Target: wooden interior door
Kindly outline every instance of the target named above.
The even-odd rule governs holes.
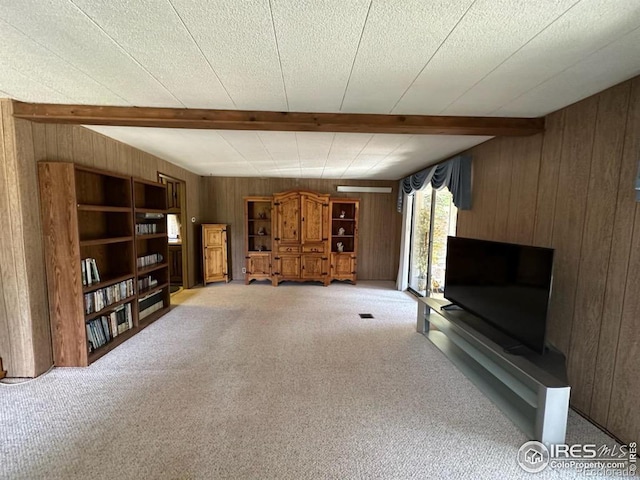
[[[228,281],[227,268],[227,234],[225,225],[203,225],[204,284],[212,282],[223,281]]]
[[[167,186],[167,205],[168,213],[175,214],[179,223],[179,235],[182,246],[180,259],[174,259],[174,268],[180,268],[181,272],[174,271],[175,275],[171,273],[171,285],[183,285],[187,288],[189,283],[188,264],[188,246],[193,244],[193,240],[190,237],[189,230],[185,224],[187,218],[186,209],[186,185],[185,181],[171,177],[159,172],[158,175],[158,181]],[[175,250],[173,254],[177,255]],[[171,252],[171,246],[169,251]]]
[[[182,253],[182,245],[169,245],[168,251],[169,255],[168,264],[169,262],[169,275],[171,284],[179,285],[179,286],[183,284],[183,280]]]
[[[274,203],[276,211],[276,215],[274,239],[282,244],[298,244],[300,241],[300,196],[297,192],[274,197]]]
[[[328,240],[328,233],[327,229],[328,223],[328,199],[324,197],[310,194],[306,194],[301,196],[302,220],[301,218],[302,231],[302,243],[321,242]]]

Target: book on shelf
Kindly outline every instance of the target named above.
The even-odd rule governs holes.
[[[163,302],[158,302],[147,308],[143,310],[141,310],[139,314],[140,320],[142,320],[150,315],[156,311],[157,311],[163,308]]]
[[[104,330],[105,327],[102,321],[102,317],[92,320],[86,324],[87,336],[89,347],[90,352],[95,350],[106,344],[111,338],[109,329]]]
[[[94,258],[90,258],[91,262],[90,262],[92,274],[96,284],[100,282],[100,277],[97,266],[96,260]]]
[[[86,323],[87,339],[90,353],[91,352],[101,347],[119,335],[133,327],[133,320],[131,302],[120,306],[108,315],[101,316]]]
[[[147,276],[142,278],[138,278],[138,287],[139,291],[149,289],[154,287],[158,285],[158,280],[150,275]]]
[[[85,311],[87,315],[101,310],[112,304],[134,295],[134,286],[133,279],[128,279],[107,287],[102,288],[84,295]]]
[[[163,292],[159,291],[148,295],[138,300],[139,304],[139,319],[141,320],[150,315],[154,312],[163,308],[164,304],[163,299]]]
[[[136,224],[136,234],[139,235],[155,234],[158,233],[158,225],[154,223],[150,223],[152,224]]]
[[[95,283],[100,283],[100,277],[96,261],[94,258],[86,258],[81,260],[81,270],[83,286],[89,286]]]
[[[160,219],[164,218],[164,213],[154,213],[148,212],[146,213],[139,213],[136,215],[140,218],[147,219]]]
[[[156,254],[151,254],[140,257],[137,258],[137,267],[142,268],[161,263],[164,259],[163,255],[159,253],[154,253]]]

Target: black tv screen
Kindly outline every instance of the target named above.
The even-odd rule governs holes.
[[[457,237],[448,237],[444,294],[445,298],[474,314],[517,341],[539,353],[544,353],[547,312],[552,283],[553,249]]]

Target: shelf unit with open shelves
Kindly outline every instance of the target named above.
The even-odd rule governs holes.
[[[163,213],[165,205],[157,202],[157,188],[162,186],[115,173],[65,162],[39,162],[38,169],[48,291],[55,366],[87,366],[129,338],[151,322],[150,317],[140,321],[138,305],[140,298],[139,291],[150,293],[161,292],[163,309],[157,311],[155,319],[168,310],[169,300],[166,275],[158,265],[153,274],[159,279],[155,284],[148,282],[144,289],[138,288],[142,270],[137,267],[137,257],[152,251],[163,252],[166,260],[166,229]],[[158,229],[146,237],[136,234],[138,206],[153,210]]]

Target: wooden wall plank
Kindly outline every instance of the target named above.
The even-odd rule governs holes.
[[[105,169],[111,171],[121,173],[124,171],[120,164],[119,154],[119,150],[117,146],[117,142],[112,141],[108,138],[105,137],[105,141],[106,143],[105,148],[106,152]]]
[[[519,139],[503,138],[499,138],[500,147],[500,151],[498,159],[498,171],[494,183],[496,191],[495,220],[493,235],[493,239],[500,241],[509,241],[508,220],[509,215],[513,168],[515,142]]]
[[[34,153],[35,157],[40,158],[44,158],[47,156],[46,133],[46,129],[45,124],[41,124],[31,123],[32,134]]]
[[[200,282],[200,254],[201,250],[200,243],[200,230],[197,226],[202,222],[202,216],[200,208],[200,196],[202,191],[202,184],[201,177],[190,172],[182,170],[183,173],[177,172],[174,174],[180,178],[184,178],[187,190],[186,194],[187,202],[187,219],[185,219],[185,224],[190,226],[187,234],[189,239],[188,244],[188,288],[192,287]],[[191,222],[193,217],[196,222]]]
[[[13,358],[12,347],[10,340],[10,330],[8,313],[4,298],[3,275],[3,267],[0,263],[0,341],[0,358],[11,359]],[[5,370],[10,368],[5,360],[3,367]],[[0,174],[0,185],[3,185],[3,179]],[[0,200],[0,207],[3,206],[1,198]],[[0,162],[2,162],[1,157]]]
[[[511,143],[513,157],[512,166],[512,183],[508,204],[498,207],[508,210],[507,225],[507,237],[509,242],[525,244],[531,244],[533,240],[538,183],[542,142],[542,135],[514,139]]]
[[[204,187],[203,215],[204,223],[230,223],[230,240],[232,275],[235,280],[244,279],[241,270],[244,265],[244,234],[243,227],[244,209],[243,196],[271,195],[275,193],[293,189],[306,189],[338,197],[335,186],[342,184],[392,186],[393,194],[344,194],[353,198],[360,198],[360,223],[358,271],[358,280],[374,279],[395,280],[397,275],[399,252],[401,221],[401,216],[396,210],[397,182],[353,181],[313,179],[291,179],[275,178],[269,179],[249,178],[203,177]]]
[[[100,168],[106,169],[106,165],[108,164],[107,154],[106,137],[99,135],[91,135],[92,149],[92,155],[94,159],[94,164],[101,166]]]
[[[142,163],[142,156],[140,151],[131,147],[127,145],[123,145],[123,150],[132,168],[132,176],[139,178],[145,178],[145,171],[144,167]]]
[[[3,359],[3,368],[8,371],[10,376],[16,371],[13,348],[15,342],[12,333],[13,324],[9,322],[13,315],[15,298],[11,296],[14,292],[14,273],[12,251],[8,246],[12,243],[10,228],[5,227],[0,230],[0,269],[0,355]],[[11,227],[8,180],[6,170],[4,130],[3,123],[3,108],[7,108],[5,102],[0,101],[0,187],[0,224]],[[8,297],[6,302],[4,297]],[[20,344],[15,346],[19,348]]]
[[[493,237],[493,230],[495,222],[496,184],[497,168],[499,164],[500,141],[488,141],[472,149],[472,210],[458,211],[457,235],[463,237],[484,239]]]
[[[562,155],[562,150],[565,120],[565,109],[549,115],[546,122],[547,128],[543,138],[538,181],[538,193],[537,197],[533,243],[538,246],[551,247],[552,243],[560,164],[559,160]]]
[[[74,137],[73,130],[79,128],[84,128],[82,127],[63,125],[55,125],[55,129],[53,133],[57,146],[57,160],[64,161],[74,161],[74,152],[73,137]],[[50,131],[46,134],[49,135]]]
[[[26,280],[26,273],[24,245],[21,241],[23,234],[23,227],[20,216],[21,207],[18,184],[19,168],[18,161],[16,157],[15,127],[10,108],[5,101],[2,111],[2,140],[4,152],[3,175],[5,182],[2,189],[5,195],[6,221],[4,228],[0,229],[3,234],[2,248],[0,248],[0,260],[2,266],[4,297],[7,316],[11,321],[9,328],[9,341],[11,345],[12,358],[7,361],[7,371],[9,376],[29,377],[34,376],[34,359],[32,341],[31,321],[30,317],[28,284]]]
[[[611,253],[609,259],[601,327],[600,331],[590,416],[597,423],[613,431],[613,427],[608,422],[609,412],[618,408],[619,398],[612,397],[612,385],[614,374],[614,366],[619,350],[620,325],[622,320],[622,313],[629,275],[629,263],[636,208],[635,193],[632,184],[638,170],[638,152],[640,152],[640,77],[631,82],[631,89],[624,144],[617,194],[617,200],[612,235]],[[620,392],[623,397],[640,398],[640,389],[637,384],[627,392]],[[640,437],[639,430],[634,438]],[[628,352],[620,351],[624,356]]]
[[[83,127],[75,126],[72,131],[73,145],[73,161],[75,163],[92,167],[97,167],[95,159],[93,155],[93,146],[89,130]]]
[[[484,239],[496,238],[495,228],[497,215],[496,208],[498,201],[498,185],[500,169],[500,155],[502,144],[499,140],[487,144],[486,149],[487,156],[483,160],[486,171],[484,178],[484,183],[483,192],[481,197],[484,201],[485,209],[478,218],[477,231],[477,238]]]
[[[618,344],[613,380],[607,428],[624,440],[636,440],[640,434],[640,417],[638,413],[638,406],[640,395],[640,386],[638,380],[640,376],[640,294],[640,207],[636,204],[633,235],[631,247]]]
[[[118,157],[120,160],[122,169],[127,171],[127,175],[130,175],[135,177],[139,177],[140,167],[135,161],[133,153],[133,147],[128,145],[119,143],[118,145],[119,153]]]
[[[33,351],[34,363],[34,375],[38,375],[46,371],[51,366],[53,359],[50,326],[47,316],[48,308],[45,274],[42,268],[45,262],[42,236],[31,232],[42,232],[40,213],[40,207],[38,189],[38,180],[34,146],[33,131],[29,122],[17,119],[14,123],[15,127],[16,152],[19,174],[17,182],[21,201],[20,221],[23,233],[19,241],[23,243],[24,258],[23,263],[26,268],[26,288],[29,304],[29,311],[31,322],[31,347]]]
[[[57,133],[57,126],[54,124],[46,124],[44,133],[45,135],[44,139],[46,150],[46,157],[52,161],[60,160],[58,153],[58,147],[59,141]],[[36,138],[43,133],[37,129],[33,132]],[[43,140],[38,140],[39,143]]]
[[[145,152],[134,149],[138,156],[138,160],[141,166],[141,174],[142,178],[153,181],[157,181],[158,163],[158,158]]]
[[[590,414],[592,391],[606,285],[619,180],[630,88],[630,84],[626,83],[609,90],[599,96],[598,111],[594,136],[590,176],[586,202],[586,210],[573,316],[570,352],[568,370],[574,386],[571,397],[573,406],[583,412]]]
[[[586,206],[586,196],[588,185],[594,132],[597,109],[597,97],[591,97],[566,109],[566,120],[558,182],[558,192],[554,222],[552,243],[557,253],[555,257],[553,294],[550,300],[548,327],[547,333],[549,340],[565,354],[569,354],[571,330],[584,223]]]

